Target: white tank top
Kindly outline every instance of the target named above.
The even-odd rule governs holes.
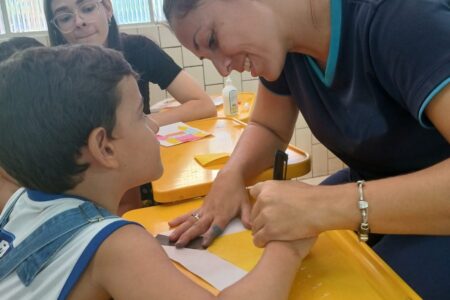
[[[25,286],[14,271],[0,282],[0,299],[7,300],[18,300],[37,299],[41,300],[62,299],[69,294],[100,245],[110,234],[120,227],[130,223],[118,217],[113,217],[88,225],[84,228],[56,254],[54,259],[35,278],[29,286]],[[19,198],[11,214],[8,222],[3,229],[14,235],[13,246],[17,247],[25,238],[41,225],[54,216],[66,210],[79,206],[84,200],[68,197],[55,199],[43,197],[37,201],[30,198],[26,191]],[[3,214],[12,201],[25,189],[21,188],[11,197],[3,210]]]

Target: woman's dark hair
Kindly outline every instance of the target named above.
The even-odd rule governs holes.
[[[54,24],[51,22],[54,17],[51,6],[53,0],[44,0],[44,9],[47,25],[50,42],[52,46],[55,46],[67,44],[67,42],[64,38],[60,31],[56,28]],[[114,16],[112,16],[109,26],[109,30],[107,38],[107,47],[115,50],[122,51],[122,45],[118,25],[116,21]]]
[[[46,46],[44,45],[35,39],[30,37],[14,37],[10,39],[1,43],[0,44],[0,62],[4,61],[15,53],[22,50],[33,47],[42,47]]]
[[[178,19],[185,17],[188,13],[197,8],[202,0],[164,0],[163,9],[165,16],[169,23],[171,23],[172,18],[174,17]]]
[[[0,166],[23,186],[48,193],[58,194],[74,188],[83,179],[83,173],[90,165],[77,163],[81,151],[93,129],[103,127],[111,139],[116,120],[116,111],[122,96],[117,88],[120,81],[127,75],[137,76],[120,52],[99,46],[74,45],[68,46],[31,48],[20,52],[0,64],[0,147]]]

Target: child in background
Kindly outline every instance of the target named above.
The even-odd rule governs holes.
[[[162,173],[158,142],[155,136],[158,126],[143,113],[141,97],[136,80],[136,75],[120,53],[99,46],[74,46],[29,49],[0,64],[0,128],[9,128],[0,132],[0,166],[23,186],[9,200],[0,218],[0,294],[7,299],[214,299],[212,295],[189,280],[174,267],[154,238],[144,228],[113,215],[124,193],[131,188],[160,177]],[[313,244],[313,239],[290,242],[272,242],[268,244],[261,260],[254,270],[237,283],[223,291],[218,297],[222,299],[287,299],[290,287],[300,263]]]
[[[67,44],[101,45],[122,52],[125,58],[139,75],[138,84],[142,97],[144,113],[150,114],[150,100],[149,83],[158,84],[161,89],[167,90],[181,105],[169,110],[153,113],[152,117],[160,126],[182,121],[188,121],[216,116],[216,109],[212,101],[199,84],[185,71],[180,68],[156,43],[144,36],[121,33],[115,19],[111,0],[44,0],[44,8],[51,46]]]
[[[7,40],[5,41],[0,43],[0,62],[4,61],[15,53],[21,50],[23,50],[34,47],[45,47],[42,43],[35,39],[30,37],[14,37]]]
[[[44,47],[44,45],[35,39],[28,37],[15,37],[1,43],[0,44],[0,63],[8,58],[18,51],[33,47]],[[0,168],[0,211],[2,210],[4,205],[9,198],[19,187],[13,178],[10,177],[4,170]]]

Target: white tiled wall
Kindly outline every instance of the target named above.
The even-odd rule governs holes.
[[[169,28],[162,24],[160,25],[147,25],[138,27],[132,26],[124,26],[119,30],[131,34],[141,34],[147,36],[161,46],[164,51],[173,58],[175,62],[181,66],[202,85],[208,94],[220,94],[222,90],[224,82],[224,78],[218,73],[211,62],[207,60],[200,60],[188,50],[180,45],[178,41]],[[335,172],[343,167],[343,163],[322,145],[312,134],[306,123],[301,115],[299,115],[294,134],[292,138],[291,143],[297,146],[310,154],[312,158],[312,165],[311,172],[301,178],[307,178],[324,176]],[[258,79],[251,76],[249,72],[240,73],[233,71],[231,75],[234,84],[238,90],[256,92],[258,83]],[[150,84],[151,104],[168,97],[167,93],[154,84]],[[46,33],[40,33],[36,34],[29,34],[48,46],[50,44]],[[9,37],[5,37],[0,39],[6,39]]]

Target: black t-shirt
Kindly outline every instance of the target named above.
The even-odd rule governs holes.
[[[156,43],[144,36],[140,35],[129,35],[121,32],[121,39],[124,56],[133,68],[140,76],[138,83],[139,88],[143,98],[144,104],[144,113],[150,113],[149,104],[150,95],[149,92],[149,82],[158,84],[161,89],[166,89],[179,73],[181,69]]]
[[[430,124],[423,111],[436,94],[450,83],[450,12],[448,0],[331,0],[331,38],[329,56],[324,73],[310,56],[294,53],[288,53],[282,74],[278,80],[271,82],[261,79],[262,83],[269,89],[278,94],[292,95],[314,135],[330,150],[364,178],[371,179],[401,174],[421,169],[450,157],[450,144],[434,129],[430,129]]]

